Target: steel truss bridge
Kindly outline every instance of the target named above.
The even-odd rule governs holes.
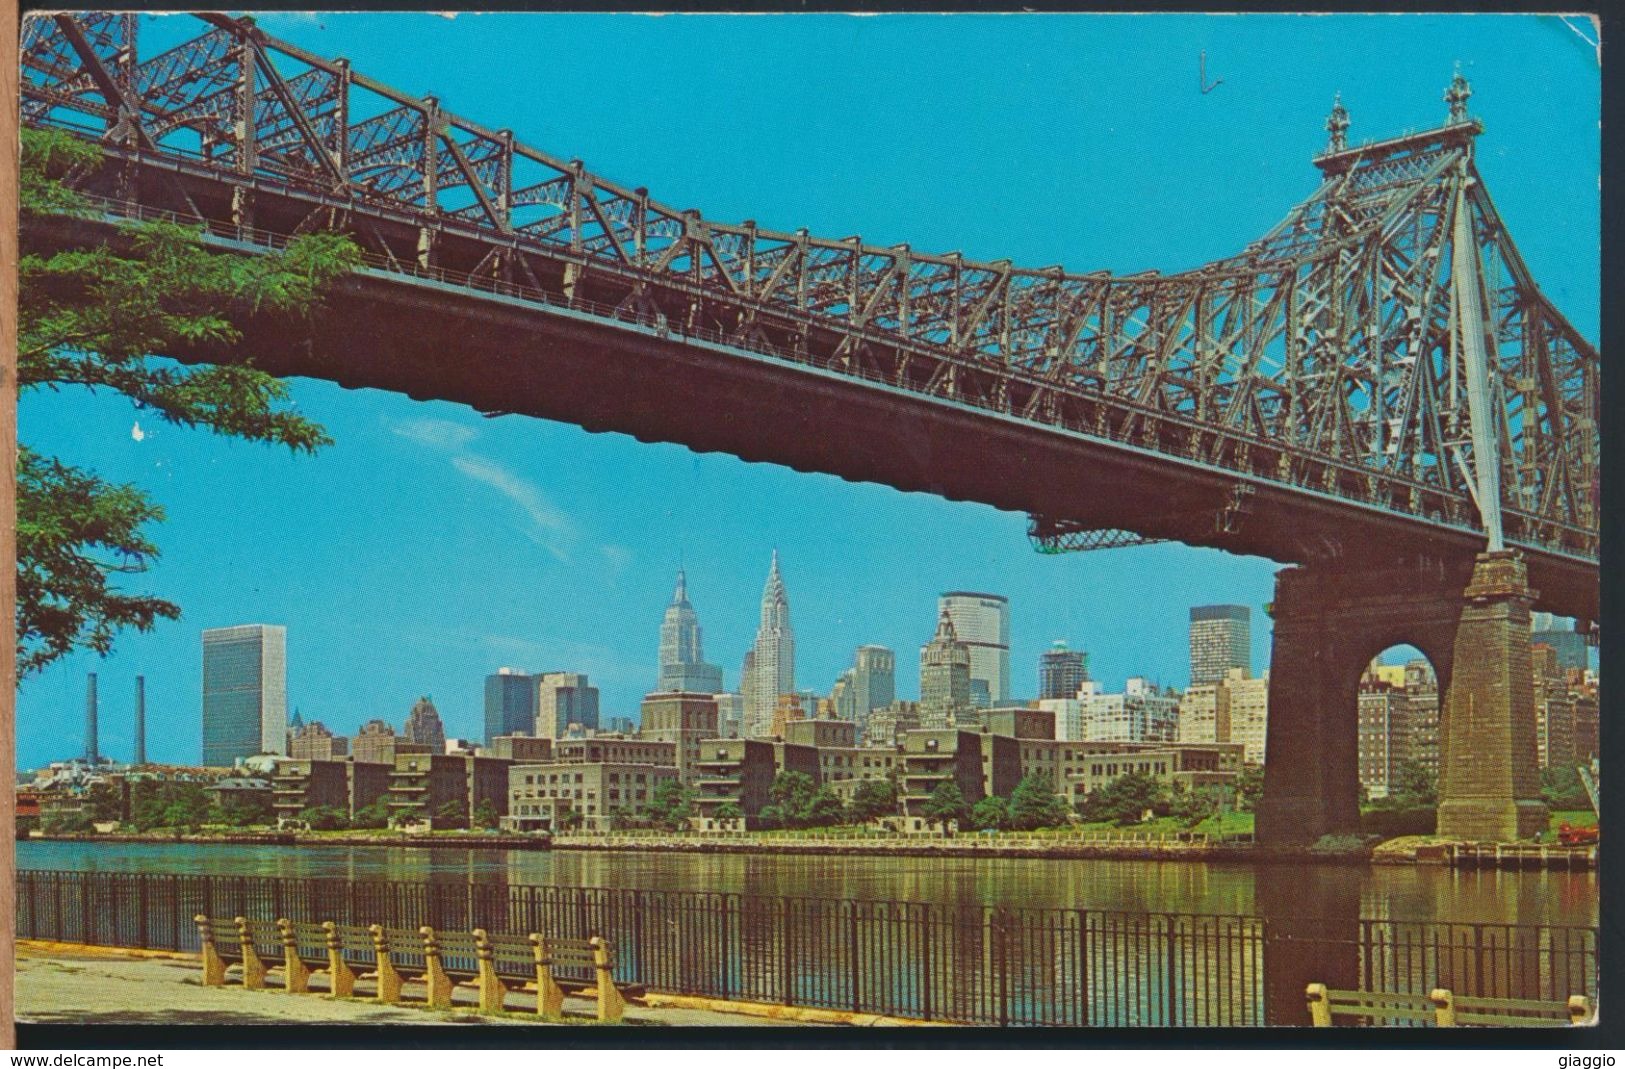
[[[199,224],[217,247],[251,255],[318,228],[352,234],[367,258],[316,324],[252,323],[245,346],[264,369],[465,402],[487,412],[521,412],[1027,512],[1039,548],[1060,551],[1166,538],[1298,563],[1445,559],[1503,545],[1525,552],[1543,608],[1597,618],[1599,355],[1539,290],[1474,166],[1475,121],[1460,74],[1447,93],[1448,121],[1437,129],[1351,147],[1341,103],[1332,110],[1318,188],[1239,254],[1182,273],[1120,276],[1038,269],[707,219],[480,124],[263,33],[251,21],[199,14],[172,47],[142,51],[135,14],[86,13],[31,17],[23,27],[23,120],[68,130],[102,144],[107,165],[81,182],[107,215],[56,225],[66,242],[130,218],[175,218]]]

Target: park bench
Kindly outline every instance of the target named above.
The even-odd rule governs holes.
[[[489,933],[480,928],[470,932],[437,931],[428,927],[422,928],[430,1006],[449,1009],[454,986],[472,983],[479,991],[479,1013],[500,1013],[508,990],[535,984],[538,1016],[560,1018],[565,992],[590,991],[597,1000],[597,1020],[616,1023],[622,1019],[627,998],[642,998],[643,988],[631,985],[621,986],[613,982],[613,950],[604,939],[546,939],[534,933],[525,937]]]
[[[226,979],[226,973],[231,966],[245,964],[242,949],[242,933],[237,919],[212,917],[200,913],[193,917],[199,931],[203,968],[202,984],[206,986],[224,986]]]
[[[377,979],[376,1001],[388,1004],[399,1003],[405,977],[410,975],[423,977],[427,984],[429,968],[424,952],[424,944],[421,932],[407,929],[388,928],[375,924],[368,927],[374,942]]]
[[[333,988],[332,967],[327,930],[322,923],[292,920],[281,918],[275,921],[282,940],[284,987],[289,993],[305,993],[309,991],[309,980],[314,973],[326,971],[329,975],[329,989]]]
[[[1584,1023],[1591,1014],[1591,1001],[1583,996],[1572,996],[1566,1003],[1454,996],[1449,990],[1436,989],[1427,995],[1330,989],[1323,984],[1311,983],[1305,991],[1312,1024],[1316,1027],[1332,1027],[1335,1017],[1356,1018],[1371,1024],[1451,1027],[1487,1025],[1514,1026],[1558,1026]]]

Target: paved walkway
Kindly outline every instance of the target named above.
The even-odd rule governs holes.
[[[475,994],[471,988],[458,988],[452,1011],[438,1011],[416,1006],[382,1006],[364,1000],[336,999],[319,994],[293,995],[271,988],[251,992],[239,987],[203,987],[197,957],[147,954],[113,949],[19,943],[16,967],[16,1017],[36,1023],[155,1024],[448,1024],[545,1024],[524,1013],[524,995],[512,994],[506,1003],[513,1015],[496,1019],[474,1014]],[[667,1006],[627,1007],[624,1023],[635,1026],[740,1026],[803,1023],[708,1009]],[[569,1023],[593,1023],[595,1000],[568,998],[564,1007]],[[422,984],[407,983],[404,993],[407,1000],[424,998]]]

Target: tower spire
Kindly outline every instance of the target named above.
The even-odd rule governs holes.
[[[1452,81],[1442,97],[1449,107],[1449,116],[1448,125],[1457,125],[1468,121],[1467,103],[1472,93],[1470,84],[1461,71],[1460,64],[1457,60]]]
[[[1341,103],[1340,91],[1334,95],[1334,103],[1326,122],[1325,127],[1329,134],[1327,149],[1328,154],[1346,150],[1346,133],[1350,125],[1349,114]]]

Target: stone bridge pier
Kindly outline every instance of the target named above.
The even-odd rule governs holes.
[[[1322,836],[1359,833],[1357,727],[1359,677],[1371,659],[1392,645],[1410,644],[1426,654],[1438,677],[1440,700],[1440,836],[1482,841],[1510,841],[1531,836],[1546,827],[1547,811],[1540,799],[1530,641],[1531,592],[1523,559],[1514,552],[1481,553],[1474,561],[1419,561],[1382,570],[1335,564],[1288,568],[1278,573],[1274,605],[1264,793],[1257,812],[1259,842],[1280,845],[1308,843]]]

